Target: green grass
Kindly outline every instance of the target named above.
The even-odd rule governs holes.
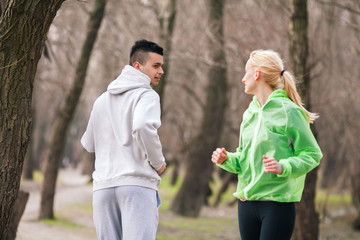
[[[160,221],[162,226],[164,227],[171,228],[180,228],[187,231],[194,231],[205,232],[209,234],[215,234],[220,231],[218,230],[223,230],[228,226],[234,224],[237,226],[237,222],[234,223],[233,219],[225,218],[220,218],[216,217],[212,218],[207,218],[201,217],[201,221],[197,218],[179,217],[179,216],[170,221],[164,220],[165,221]]]
[[[90,202],[87,204],[74,204],[67,207],[72,211],[76,211],[78,212],[92,214],[93,210],[92,203]]]
[[[325,191],[327,190],[322,189],[318,189],[316,193],[315,202],[317,203],[321,203],[326,202],[329,204],[351,204],[352,202],[352,198],[350,193],[336,194],[330,194]]]
[[[43,182],[43,175],[41,171],[37,170],[36,169],[33,173],[33,181],[36,182]]]
[[[83,228],[83,226],[70,221],[62,218],[60,217],[55,217],[55,219],[41,219],[40,221],[50,226],[55,226],[64,228],[69,229],[79,229]]]

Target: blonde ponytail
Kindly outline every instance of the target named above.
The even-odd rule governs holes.
[[[301,98],[297,91],[296,86],[295,79],[293,75],[289,72],[288,71],[284,71],[282,76],[284,81],[284,89],[286,92],[289,98],[290,99],[306,112],[306,115],[307,113],[309,123],[312,123],[319,117],[317,113],[314,113],[310,112],[305,108]]]
[[[250,55],[251,64],[254,68],[259,70],[263,73],[263,77],[266,82],[274,89],[284,89],[286,92],[290,100],[297,104],[299,107],[305,111],[308,117],[308,122],[312,123],[319,117],[318,114],[310,112],[303,106],[303,103],[301,98],[297,91],[295,77],[288,71],[284,71],[284,66],[283,62],[278,53],[271,50],[254,50]],[[283,82],[280,80],[283,79]]]

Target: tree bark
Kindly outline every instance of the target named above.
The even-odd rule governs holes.
[[[20,190],[18,193],[17,198],[14,205],[14,210],[9,227],[9,231],[7,240],[14,240],[16,239],[17,229],[22,216],[24,211],[29,197],[29,193]]]
[[[107,0],[95,0],[95,7],[93,11],[90,15],[90,21],[89,19],[87,34],[78,63],[74,82],[69,93],[66,98],[65,102],[56,119],[53,128],[49,149],[45,161],[45,168],[43,186],[42,184],[40,211],[39,218],[54,218],[54,212],[53,210],[57,176],[62,154],[65,144],[67,133],[78,102],[80,97],[85,80],[88,64],[91,54],[104,14]]]
[[[291,68],[297,80],[302,80],[298,86],[299,93],[303,100],[307,109],[311,110],[311,101],[310,92],[311,88],[310,83],[310,73],[307,65],[309,44],[308,39],[308,19],[307,0],[290,0],[290,4],[291,14],[289,34],[290,40],[290,48]],[[296,204],[297,213],[296,222],[294,233],[294,239],[301,240],[314,240],[319,238],[319,218],[315,208],[315,197],[317,174],[317,168],[316,168],[307,174],[304,190],[301,202]],[[313,128],[314,135],[316,136],[316,132]]]
[[[227,90],[226,67],[223,32],[223,17],[224,1],[220,0],[212,0],[207,2],[209,9],[208,26],[209,24],[209,54],[210,60],[217,64],[211,65],[208,74],[209,81],[207,91],[207,98],[200,131],[194,139],[190,141],[186,175],[182,185],[171,205],[171,210],[181,215],[196,217],[199,215],[202,206],[205,202],[208,193],[210,189],[209,185],[213,168],[210,160],[211,154],[218,144],[223,125],[225,109],[227,104],[226,94]]]
[[[31,139],[24,159],[23,170],[22,175],[23,179],[30,180],[32,180],[33,179],[34,163],[33,144],[34,145],[32,140]],[[36,119],[36,115],[34,110],[33,108],[32,117],[31,138],[32,139],[33,139],[34,127]]]
[[[353,223],[353,228],[358,231],[360,231],[360,166],[359,149],[358,147],[360,124],[357,117],[350,117],[347,113],[347,117],[346,121],[348,129],[346,136],[349,139],[346,141],[351,149],[346,150],[348,155],[351,160],[349,165],[350,169],[351,179],[351,189],[353,206],[354,206],[357,212],[357,216]],[[354,91],[351,97],[353,102],[356,102],[358,97],[360,93],[360,85],[359,81],[360,73],[360,69],[359,67],[353,68],[354,70],[353,78],[351,80],[351,87]],[[357,44],[355,48],[358,55],[357,60],[353,62],[354,66],[360,66],[360,28],[356,32],[354,29],[354,36],[357,40]],[[357,16],[354,12],[351,15],[351,21],[354,26],[359,26],[359,20],[360,12]],[[354,5],[360,10],[360,1],[354,0]],[[357,112],[359,113],[359,109]]]
[[[159,15],[160,31],[161,31],[159,45],[164,48],[164,62],[163,69],[164,73],[161,78],[161,80],[158,85],[153,89],[158,93],[160,97],[161,107],[162,109],[163,104],[165,85],[166,87],[168,73],[170,68],[169,69],[170,64],[169,57],[171,53],[172,48],[171,41],[172,43],[172,38],[176,17],[176,0],[168,0],[164,1],[163,0],[162,11]]]
[[[0,17],[3,12],[5,7],[6,0],[0,0]]]
[[[160,105],[162,114],[163,116],[163,108],[165,93],[165,87],[167,83],[168,73],[170,69],[170,57],[172,49],[172,40],[173,32],[175,24],[176,16],[176,6],[177,0],[167,0],[162,2],[161,12],[158,14],[159,18],[158,18],[160,26],[160,32],[161,30],[160,36],[159,45],[164,48],[164,62],[163,69],[164,73],[161,78],[161,80],[158,85],[153,88],[159,94],[160,98]],[[177,180],[179,163],[174,161],[178,161],[178,158],[173,158],[174,163],[173,166],[173,171],[171,183],[175,183]]]
[[[7,239],[8,232],[14,204],[19,190],[20,181],[25,153],[30,139],[31,117],[31,110],[33,83],[37,66],[48,30],[59,8],[64,0],[54,0],[50,1],[36,0],[13,0],[7,1],[0,20],[0,76],[1,80],[0,85],[0,135],[0,239]]]

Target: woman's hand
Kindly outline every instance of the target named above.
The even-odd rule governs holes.
[[[225,149],[226,148],[218,148],[213,152],[211,160],[214,164],[222,164],[227,158],[227,153]]]
[[[263,161],[265,169],[264,170],[265,172],[277,174],[279,175],[282,174],[282,165],[273,158],[271,157],[263,156]]]

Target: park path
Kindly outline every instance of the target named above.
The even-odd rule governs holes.
[[[40,202],[41,182],[26,181],[22,181],[20,189],[30,193],[29,199],[19,225],[16,240],[89,240],[96,239],[95,231],[93,226],[91,209],[92,191],[92,185],[88,183],[89,177],[81,175],[77,170],[71,169],[68,169],[59,171],[58,181],[56,191],[54,211],[56,217],[60,220],[53,224],[43,222],[38,220]]]

